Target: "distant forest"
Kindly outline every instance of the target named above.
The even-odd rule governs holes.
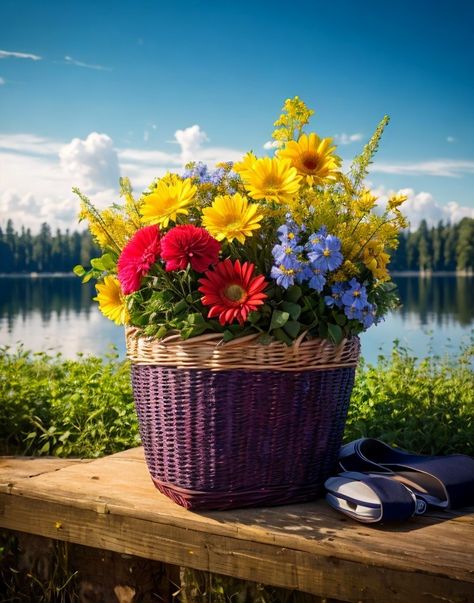
[[[53,234],[48,224],[43,224],[38,234],[33,235],[29,229],[22,228],[18,233],[10,219],[4,232],[0,227],[0,273],[57,272],[70,272],[76,264],[86,265],[91,258],[100,255],[100,251],[94,244],[88,232],[62,232],[58,229]],[[455,225],[440,223],[436,226],[430,228],[424,219],[416,231],[401,233],[399,248],[392,254],[390,269],[398,271],[463,271],[472,272],[474,268],[474,219],[465,218]]]

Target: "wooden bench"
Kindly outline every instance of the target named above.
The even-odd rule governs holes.
[[[190,512],[174,504],[154,488],[146,468],[141,447],[97,460],[78,460],[0,457],[0,527],[211,572],[350,602],[465,603],[474,602],[474,509],[465,509],[461,512],[430,513],[395,527],[366,527],[337,514],[323,500],[291,506],[219,512]]]

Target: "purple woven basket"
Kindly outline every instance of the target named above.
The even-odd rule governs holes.
[[[302,370],[257,370],[247,369],[215,370],[208,368],[184,368],[138,363],[132,361],[132,380],[135,402],[147,465],[156,488],[183,507],[195,509],[224,509],[249,506],[279,505],[309,500],[322,494],[324,481],[334,471],[343,433],[355,372],[355,366]]]

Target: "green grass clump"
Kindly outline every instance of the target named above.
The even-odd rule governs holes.
[[[20,348],[13,352],[5,348],[0,351],[0,454],[17,453],[41,455],[96,457],[139,445],[138,426],[134,411],[128,364],[118,361],[115,353],[104,358],[79,356],[76,360],[65,360],[61,355],[51,356],[44,353],[33,353]]]
[[[410,351],[396,342],[390,357],[380,356],[375,366],[362,363],[358,370],[347,421],[344,440],[348,441],[365,436],[377,438],[393,445],[424,454],[447,454],[455,452],[474,455],[474,374],[473,369],[474,345],[464,346],[457,355],[449,356],[433,356],[420,360],[411,355]]]

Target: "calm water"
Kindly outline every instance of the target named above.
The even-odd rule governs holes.
[[[125,349],[123,329],[102,316],[91,298],[95,295],[93,285],[82,285],[78,278],[58,277],[18,278],[4,276],[0,281],[0,345],[15,346],[17,342],[22,342],[30,349],[37,351],[61,352],[68,357],[74,357],[78,352],[103,354],[110,350],[110,345],[115,345],[123,358]],[[379,325],[368,330],[362,337],[363,355],[370,362],[375,361],[379,353],[390,351],[394,339],[398,339],[421,358],[430,352],[442,354],[447,351],[456,351],[463,340],[468,341],[474,325],[474,277],[439,276],[430,278],[408,277],[396,277],[403,307]]]

